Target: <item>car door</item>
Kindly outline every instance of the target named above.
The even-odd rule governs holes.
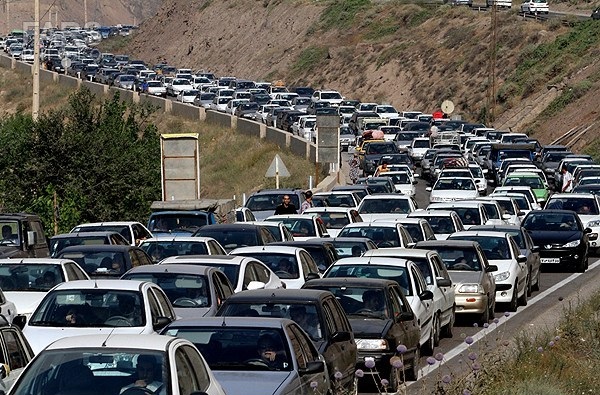
[[[1,380],[3,385],[6,386],[5,390],[7,390],[18,377],[25,367],[33,358],[34,354],[23,334],[16,327],[5,327],[0,330],[0,342],[2,345],[0,352],[0,363],[7,364],[9,369],[7,377]]]
[[[329,372],[332,382],[336,380],[335,375],[338,370],[344,376],[339,380],[343,388],[349,388],[348,382],[354,379],[357,351],[356,343],[354,342],[352,329],[344,311],[337,301],[334,297],[327,297],[322,301],[325,329],[327,333],[325,345],[320,351],[323,355],[328,364]]]
[[[409,303],[397,284],[386,288],[386,299],[392,310],[393,316],[393,322],[388,331],[384,336],[394,348],[402,344],[408,348],[409,355],[414,355],[419,344],[420,330],[416,319],[405,321],[399,319],[402,313],[413,313]]]
[[[296,375],[288,388],[282,389],[281,393],[286,393],[302,395],[307,395],[317,393],[327,393],[329,389],[329,380],[324,371],[313,373],[302,373],[309,367],[309,363],[320,362],[320,355],[311,341],[306,334],[296,323],[290,325],[285,329],[291,345],[292,357],[294,361]],[[312,388],[313,383],[316,383],[316,388]]]
[[[408,265],[409,273],[413,284],[414,298],[413,302],[411,306],[419,321],[419,325],[421,329],[421,339],[423,345],[428,339],[432,329],[434,308],[432,300],[421,300],[419,296],[423,291],[427,290],[427,286],[419,269],[414,265]]]
[[[437,308],[440,312],[440,323],[443,325],[451,320],[453,313],[454,315],[455,291],[453,285],[445,286],[439,284],[439,279],[447,280],[451,282],[450,276],[444,264],[439,255],[435,254],[428,260],[433,273],[435,286],[437,293],[434,291],[434,300]]]

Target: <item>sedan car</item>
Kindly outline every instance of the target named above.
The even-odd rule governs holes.
[[[218,313],[219,316],[251,316],[288,318],[296,322],[310,337],[317,349],[323,356],[326,361],[331,381],[339,383],[339,389],[352,393],[355,387],[355,381],[354,376],[357,350],[350,324],[343,309],[335,297],[329,291],[303,289],[299,290],[282,289],[277,291],[267,290],[248,291],[234,295],[226,301]],[[340,379],[335,378],[340,374]]]
[[[478,197],[479,193],[473,179],[464,177],[466,178],[441,178],[436,181],[433,187],[427,187],[426,190],[431,192],[429,201],[432,203],[437,202],[447,202],[464,199],[474,199]]]
[[[299,289],[307,280],[320,278],[319,270],[311,255],[305,250],[300,248],[276,245],[268,245],[261,247],[246,247],[236,249],[230,252],[230,255],[238,255],[250,257],[259,260],[269,267],[282,281],[285,285],[285,288],[294,289]]]
[[[11,323],[16,313],[29,317],[47,292],[59,283],[77,280],[88,280],[89,276],[79,265],[72,260],[68,259],[36,258],[27,258],[23,259],[0,259],[0,281],[2,296],[1,312]]]
[[[426,220],[429,224],[434,233],[437,240],[446,240],[450,234],[465,230],[464,226],[461,219],[455,211],[445,210],[426,211],[420,210],[409,214],[408,219],[413,218],[418,218]]]
[[[155,393],[164,393],[174,395],[198,394],[217,395],[225,395],[225,392],[207,365],[205,359],[189,340],[156,335],[116,334],[96,334],[63,338],[51,344],[33,359],[8,393],[12,395],[27,393],[46,394],[51,389],[57,394],[119,394],[130,395]],[[142,387],[132,385],[143,376],[147,381],[149,376],[153,381]]]
[[[495,265],[490,265],[483,251],[477,242],[469,241],[446,240],[442,241],[426,241],[417,243],[415,248],[429,250],[435,250],[441,257],[453,282],[455,291],[456,314],[474,314],[478,316],[480,322],[487,324],[494,313],[496,292],[495,278],[492,273],[499,270]]]
[[[336,237],[341,229],[345,226],[350,223],[363,222],[363,220],[356,209],[347,207],[313,207],[305,210],[302,214],[306,215],[313,214],[317,214],[324,224],[330,237]]]
[[[88,223],[78,225],[71,230],[70,233],[98,231],[112,231],[120,233],[132,246],[139,245],[141,241],[153,236],[151,232],[141,223],[133,221],[119,221],[115,222]]]
[[[249,393],[276,395],[290,394],[311,395],[315,393],[327,393],[331,387],[328,371],[324,359],[304,330],[295,321],[279,318],[215,317],[190,320],[177,321],[165,329],[164,334],[192,341],[206,360],[213,373],[228,395],[245,395]]]
[[[154,263],[158,263],[161,260],[171,256],[184,255],[226,255],[227,253],[223,247],[214,239],[210,237],[173,236],[172,236],[160,236],[144,240],[139,247],[146,252],[151,258]]]
[[[324,222],[316,212],[311,214],[302,214],[274,215],[265,219],[265,221],[279,222],[284,224],[291,232],[295,240],[304,240],[316,237],[330,237],[330,236]]]
[[[220,224],[213,224],[204,226],[196,231],[193,235],[194,237],[198,236],[209,237],[213,238],[219,242],[228,253],[236,248],[251,246],[262,246],[276,241],[272,233],[260,224],[251,224],[243,222],[238,223]]]
[[[57,257],[61,259],[69,259],[77,262],[80,266],[91,278],[104,277],[111,277],[118,278],[133,267],[153,264],[152,259],[141,248],[128,245],[83,245],[79,246],[65,247]]]
[[[358,348],[357,367],[365,372],[364,379],[359,379],[359,389],[362,383],[372,384],[375,379],[388,378],[391,388],[398,388],[397,378],[402,377],[390,363],[393,357],[397,357],[397,347],[401,345],[405,346],[407,350],[402,357],[404,374],[407,380],[416,380],[419,367],[420,352],[419,345],[420,329],[411,307],[396,281],[380,279],[354,278],[326,278],[307,282],[303,288],[327,290],[334,294],[339,301],[347,315],[354,332],[355,341]],[[373,361],[376,365],[372,368],[365,368],[366,361]]]
[[[262,289],[260,288],[272,289],[283,288],[284,285],[280,278],[268,267],[263,263],[255,259],[242,256],[224,255],[226,256],[215,255],[211,256],[176,256],[167,258],[160,262],[161,265],[180,264],[216,267],[225,274],[234,288],[234,292],[238,292],[249,289]]]
[[[412,196],[392,193],[393,194],[377,194],[366,196],[361,202],[357,209],[359,213],[365,222],[370,222],[376,219],[384,219],[403,218],[417,209],[418,207],[416,202]]]
[[[176,315],[171,304],[161,288],[152,283],[129,280],[82,280],[67,282],[60,284],[49,291],[28,320],[23,316],[18,316],[15,320],[15,324],[21,327],[34,352],[38,353],[53,341],[67,337],[88,334],[103,334],[105,338],[114,334],[130,334],[135,335],[156,333],[174,320]]]
[[[549,9],[547,0],[528,0],[521,4],[520,8],[522,13],[526,13],[535,14],[542,13],[547,14],[549,13]]]
[[[379,248],[396,247],[402,247],[406,248],[412,246],[414,242],[412,238],[408,232],[401,224],[390,221],[377,221],[372,223],[363,222],[346,225],[339,233],[339,237],[366,237],[371,239]]]
[[[114,245],[129,245],[129,243],[120,233],[108,231],[109,232],[88,232],[68,233],[56,235],[50,238],[49,244],[50,254],[51,257],[55,257],[66,247],[77,245],[97,245],[101,244]]]
[[[533,210],[523,219],[523,226],[530,234],[534,244],[540,248],[540,259],[542,266],[552,266],[560,268],[572,267],[579,272],[585,272],[588,266],[588,257],[589,243],[588,236],[591,232],[591,228],[585,228],[575,211],[548,209],[543,210]]]
[[[447,240],[464,240],[477,241],[487,257],[489,263],[498,267],[498,272],[494,276],[496,284],[496,303],[502,303],[507,304],[509,311],[516,312],[518,305],[527,305],[528,293],[528,285],[530,282],[530,274],[528,269],[526,256],[522,255],[518,246],[510,234],[501,232],[479,231],[467,231],[451,235]]]
[[[176,100],[179,102],[184,103],[193,104],[195,99],[200,93],[201,92],[195,89],[187,89],[185,90],[181,90],[177,95]]]

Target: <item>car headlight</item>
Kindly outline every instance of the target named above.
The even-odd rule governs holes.
[[[357,346],[357,349],[362,350],[386,350],[388,347],[388,342],[384,339],[354,339]]]
[[[593,220],[589,222],[588,223],[586,227],[600,227],[600,220]]]
[[[563,247],[569,248],[570,247],[575,247],[579,246],[580,242],[580,240],[577,240],[570,242],[563,245]]]
[[[507,272],[504,272],[494,275],[495,281],[503,281],[507,280],[510,276],[510,272],[506,271]]]
[[[482,287],[478,284],[464,284],[459,287],[458,292],[461,293],[478,293],[482,294],[484,293]]]

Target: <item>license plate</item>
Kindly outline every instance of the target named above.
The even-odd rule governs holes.
[[[542,258],[540,259],[541,263],[560,263],[560,258]]]

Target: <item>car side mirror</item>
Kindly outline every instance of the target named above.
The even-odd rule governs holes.
[[[153,329],[156,331],[158,331],[162,329],[168,325],[173,321],[167,317],[158,317],[153,323]]]
[[[433,294],[431,291],[427,290],[424,290],[419,296],[420,300],[424,301],[425,300],[433,300],[434,295]]]
[[[452,286],[452,282],[450,279],[446,279],[441,277],[437,277],[439,278],[436,278],[437,286],[440,287],[448,287]]]
[[[18,327],[22,330],[26,324],[27,320],[26,316],[22,315],[17,315],[17,316],[13,318],[12,324],[13,324]]]
[[[400,321],[410,321],[414,320],[415,317],[413,312],[411,311],[409,312],[401,312],[397,317],[399,322]]]
[[[37,240],[38,240],[37,236],[37,232],[33,231],[28,231],[27,234],[27,246],[30,247],[31,247],[37,244]]]
[[[509,220],[511,219],[511,215],[506,213],[502,215],[502,219],[505,220]]]
[[[494,272],[498,271],[498,267],[495,265],[488,265],[487,268],[487,272]]]
[[[415,174],[417,173],[413,174],[413,177],[416,178],[420,178],[420,174]]]
[[[306,281],[318,279],[321,277],[316,273],[308,273],[305,278]]]
[[[426,191],[429,192],[433,191],[432,190],[432,187],[426,187]]]
[[[352,336],[351,332],[345,331],[339,331],[334,333],[331,337],[331,341],[332,343],[341,342],[351,341],[352,340]]]
[[[519,255],[517,258],[517,262],[520,263],[526,263],[527,261],[527,257],[524,255]]]
[[[518,211],[517,214],[517,216],[523,216],[526,214],[524,212],[520,211]]]
[[[301,376],[311,374],[321,373],[325,371],[325,366],[324,362],[320,361],[310,361],[312,362],[307,362],[306,367],[307,368],[302,368],[298,369],[298,374]]]
[[[251,290],[264,289],[265,287],[265,283],[260,281],[250,281],[247,286],[247,290]]]

